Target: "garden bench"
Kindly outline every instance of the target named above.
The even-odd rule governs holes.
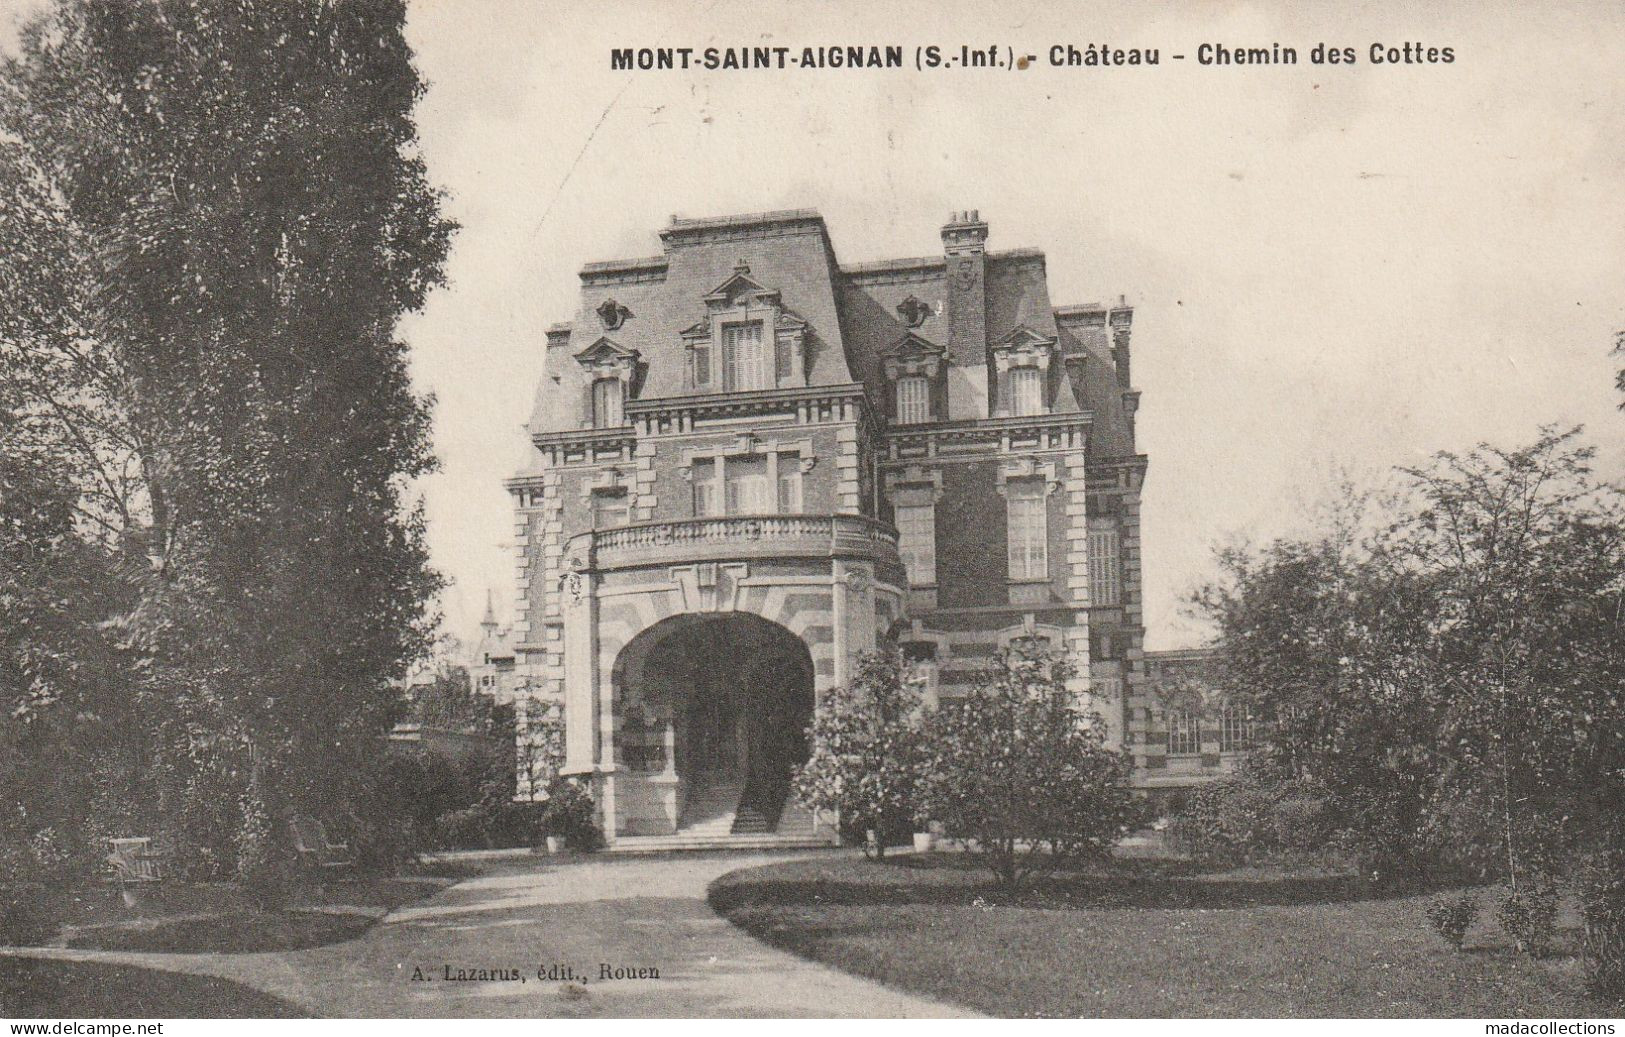
[[[121,889],[131,885],[155,883],[163,881],[168,877],[170,855],[153,847],[152,837],[110,838],[110,852],[105,860],[113,870],[112,880],[117,881]]]
[[[307,866],[329,869],[346,868],[355,864],[355,857],[346,841],[335,842],[330,839],[324,825],[318,819],[296,815],[289,823],[300,863]]]

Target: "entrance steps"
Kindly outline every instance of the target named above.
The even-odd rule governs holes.
[[[743,791],[743,783],[715,783],[697,787],[690,792],[684,807],[680,832],[706,837],[725,836],[731,833],[735,825],[739,804]]]
[[[809,832],[802,834],[770,833],[755,835],[739,835],[727,834],[708,836],[696,836],[685,830],[674,835],[660,836],[620,836],[607,847],[610,853],[628,853],[717,850],[772,850],[828,848],[838,844],[834,835]]]

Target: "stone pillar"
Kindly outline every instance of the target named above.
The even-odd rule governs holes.
[[[566,753],[565,774],[591,773],[599,761],[596,736],[599,728],[598,663],[594,577],[589,572],[569,572],[561,580],[565,669],[564,694],[565,701]]]
[[[1069,686],[1079,703],[1100,707],[1092,698],[1090,628],[1091,580],[1088,549],[1087,455],[1080,440],[1077,451],[1065,454],[1062,487],[1065,494],[1068,588],[1068,600],[1075,610],[1073,624],[1066,632],[1066,646],[1078,673]]]

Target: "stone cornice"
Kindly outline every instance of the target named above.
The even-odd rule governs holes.
[[[997,441],[1008,437],[1047,433],[1058,433],[1068,437],[1086,435],[1093,423],[1094,415],[1090,410],[1069,413],[940,422],[920,425],[894,426],[885,433],[888,442],[931,440],[980,440]]]
[[[539,448],[553,446],[597,446],[629,444],[635,440],[637,431],[629,424],[613,428],[590,428],[538,434],[532,436],[533,443]]]

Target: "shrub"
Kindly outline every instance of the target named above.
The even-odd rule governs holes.
[[[793,776],[793,789],[800,802],[814,810],[837,814],[844,837],[861,839],[866,831],[873,830],[880,837],[876,849],[882,854],[891,835],[909,832],[920,817],[921,749],[918,721],[921,699],[917,688],[905,679],[904,662],[896,652],[864,655],[850,685],[827,692],[818,703],[809,732],[809,759]]]
[[[1497,919],[1503,930],[1512,937],[1519,951],[1535,957],[1543,957],[1550,948],[1555,929],[1556,914],[1558,903],[1558,889],[1551,885],[1518,887],[1503,900],[1498,910]]]
[[[1274,781],[1253,771],[1246,771],[1238,775],[1191,789],[1169,821],[1168,836],[1173,847],[1201,862],[1218,867],[1272,860],[1294,860],[1324,856],[1335,844],[1333,814],[1323,790],[1307,780]]]
[[[1438,934],[1457,950],[1461,949],[1466,933],[1477,913],[1478,907],[1476,896],[1471,893],[1464,893],[1457,896],[1437,900],[1428,906],[1426,913],[1427,920]]]
[[[598,826],[591,792],[575,779],[560,777],[553,780],[548,787],[548,796],[541,815],[540,828],[543,835],[563,838],[572,849],[590,851],[598,849],[603,845],[603,835]]]
[[[924,723],[924,802],[933,819],[941,822],[951,836],[974,839],[978,853],[1005,889],[1016,889],[1032,876],[1073,860],[1103,857],[1140,814],[1127,784],[1130,768],[1126,756],[1105,748],[1099,719],[1080,712],[1067,685],[1072,673],[1069,663],[1036,650],[1017,648],[1006,651],[964,699],[945,704]]]
[[[29,946],[43,944],[55,934],[51,913],[44,907],[48,887],[40,883],[0,883],[0,945]]]
[[[1608,1003],[1625,1004],[1625,853],[1605,854],[1588,879],[1582,892],[1582,904],[1584,925],[1582,943],[1589,992]]]

